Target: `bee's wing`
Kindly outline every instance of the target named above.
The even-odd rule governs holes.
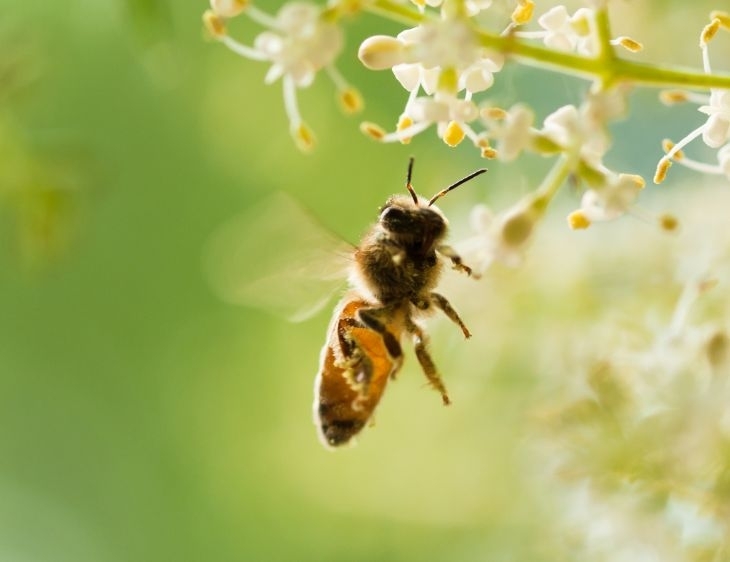
[[[204,251],[203,265],[208,281],[219,296],[230,303],[261,308],[275,313],[295,322],[309,318],[327,304],[334,292],[344,284],[352,259],[354,248],[328,231],[301,206],[288,196],[278,193],[220,226],[211,236]]]

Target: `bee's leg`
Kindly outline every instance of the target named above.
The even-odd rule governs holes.
[[[472,275],[472,269],[464,264],[463,265],[462,258],[458,254],[451,246],[445,245],[441,245],[437,248],[437,252],[451,260],[454,269],[461,271],[465,273],[470,276]]]
[[[386,309],[380,308],[361,308],[357,313],[359,320],[367,327],[382,335],[384,344],[392,358],[396,359],[402,357],[402,349],[397,339],[387,328],[380,318]]]
[[[414,337],[415,343],[415,353],[427,379],[432,386],[441,394],[442,400],[444,405],[450,405],[450,400],[445,387],[438,373],[435,365],[427,349],[427,340],[424,332],[410,317],[406,317],[406,330]]]
[[[432,302],[446,314],[446,316],[460,327],[465,337],[470,339],[471,334],[456,311],[445,297],[437,293],[433,292],[430,295]]]

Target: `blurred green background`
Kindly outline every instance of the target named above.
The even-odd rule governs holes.
[[[289,324],[262,311],[222,304],[206,284],[200,265],[206,240],[220,224],[275,191],[286,191],[312,211],[325,226],[354,243],[388,195],[401,189],[408,155],[417,156],[415,186],[428,194],[483,164],[471,149],[449,150],[428,132],[408,147],[376,145],[358,133],[358,118],[345,117],[336,110],[333,89],[324,76],[300,96],[300,106],[319,141],[314,155],[298,154],[288,134],[279,86],[263,86],[264,66],[240,59],[203,36],[200,18],[207,3],[156,0],[78,1],[2,0],[0,34],[0,165],[0,448],[0,561],[287,560],[551,560],[550,513],[524,470],[523,447],[531,404],[537,400],[539,346],[564,325],[589,321],[607,294],[632,298],[619,281],[605,283],[615,270],[608,260],[598,289],[586,278],[534,267],[531,273],[500,271],[477,285],[450,279],[445,290],[476,336],[467,344],[443,318],[432,321],[433,351],[455,404],[447,410],[427,388],[411,354],[357,448],[330,453],[319,444],[311,420],[311,389],[328,320],[327,310],[304,324]],[[656,103],[655,92],[637,93],[633,123],[617,126],[621,138],[609,164],[650,177],[660,152],[659,139],[691,127],[692,111],[672,113]],[[504,208],[532,188],[550,163],[530,158],[512,167],[492,162],[488,176],[442,204],[457,233],[465,234],[469,208],[478,201]],[[359,42],[371,33],[399,31],[370,16],[351,26],[339,68],[366,96],[365,119],[389,125],[407,98],[389,73],[368,73],[353,58]],[[582,82],[511,68],[498,77],[492,100],[507,106],[521,99],[533,103],[540,117],[561,104],[578,102],[586,88]],[[646,56],[699,67],[695,35]],[[678,4],[666,21],[701,29],[707,11]],[[543,228],[563,232],[565,210],[578,204],[577,194],[567,192]],[[589,256],[602,239],[592,232],[573,240],[576,255]],[[543,248],[542,266],[563,263],[556,242]],[[243,21],[233,29],[249,45],[258,28]],[[616,23],[649,43],[649,37],[628,20]]]

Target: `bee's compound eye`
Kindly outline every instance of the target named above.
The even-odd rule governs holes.
[[[405,212],[401,209],[397,207],[391,206],[387,206],[382,209],[379,220],[387,227],[395,225],[401,223],[405,220]]]

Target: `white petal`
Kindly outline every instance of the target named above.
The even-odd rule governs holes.
[[[720,113],[716,113],[711,115],[710,115],[703,129],[702,138],[706,145],[712,148],[718,148],[724,144],[727,141],[730,130],[730,122],[727,116]]]
[[[415,64],[398,64],[392,67],[393,74],[396,78],[405,89],[410,92],[415,90],[419,86],[420,80],[420,72],[419,65]]]
[[[546,12],[538,19],[538,24],[546,30],[557,30],[569,23],[569,15],[565,6],[561,5],[557,5]]]

